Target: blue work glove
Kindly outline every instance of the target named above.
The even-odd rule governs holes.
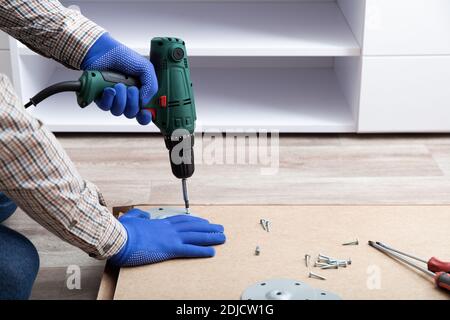
[[[212,257],[215,255],[215,250],[210,246],[223,244],[226,239],[223,226],[209,223],[207,220],[189,215],[181,215],[160,219],[151,220],[148,213],[137,209],[133,209],[118,219],[126,229],[128,236],[127,242],[120,251],[108,260],[114,265],[119,267],[128,266],[136,266],[155,263],[176,258],[191,257],[197,257],[201,258]]]
[[[113,115],[118,116],[125,115],[128,119],[136,118],[141,125],[146,125],[150,123],[152,119],[151,112],[147,110],[140,110],[140,105],[146,105],[158,91],[158,84],[154,68],[150,61],[114,39],[108,33],[104,33],[92,46],[87,53],[81,65],[81,70],[115,71],[130,76],[137,77],[141,83],[141,88],[133,87],[128,88],[123,84],[117,84],[113,87],[104,89],[102,97],[95,101],[99,108],[105,111],[110,111]]]

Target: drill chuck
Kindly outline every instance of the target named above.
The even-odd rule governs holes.
[[[164,139],[166,146],[169,151],[169,155],[172,172],[174,176],[180,179],[185,179],[191,177],[195,171],[193,146],[194,146],[194,134],[189,134],[189,135],[177,137],[171,136],[165,136]]]

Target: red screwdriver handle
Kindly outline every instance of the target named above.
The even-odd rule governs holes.
[[[436,273],[435,282],[438,287],[447,291],[450,291],[450,274],[443,272],[438,272],[440,273]]]
[[[441,272],[450,273],[450,263],[441,261],[438,259],[434,257],[432,257],[428,262],[428,270],[429,270],[436,273],[439,272]]]

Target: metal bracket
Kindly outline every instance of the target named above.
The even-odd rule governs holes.
[[[156,207],[146,210],[150,213],[151,219],[162,219],[173,216],[180,215],[185,215],[186,213],[186,209],[184,208],[164,207]],[[195,216],[197,215],[190,214],[188,215]]]
[[[243,293],[240,300],[341,300],[341,298],[335,294],[314,288],[305,283],[299,281],[288,279],[270,279],[272,280],[262,281],[257,283],[247,288]]]

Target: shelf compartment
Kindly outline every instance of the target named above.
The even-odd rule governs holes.
[[[356,130],[351,111],[341,91],[333,68],[200,68],[192,71],[196,98],[197,110],[199,127],[203,127],[207,131],[213,131],[261,129],[277,130],[281,132],[355,132]]]
[[[208,67],[201,67],[200,58],[196,58],[192,64],[192,75],[198,118],[197,131],[237,131],[265,129],[283,132],[356,132],[356,127],[352,111],[342,93],[333,65],[334,58],[307,58],[295,59],[287,65],[285,59],[265,58],[234,58],[235,62],[218,58],[208,61]],[[37,108],[33,107],[28,110],[56,132],[154,132],[158,129],[152,125],[144,127],[138,125],[136,121],[120,117],[115,117],[91,105],[84,109],[78,107],[73,93],[62,93],[42,102]],[[24,101],[49,84],[79,77],[79,72],[66,69],[54,63],[47,67],[47,79],[35,79],[44,72],[35,72],[29,67],[36,67],[43,58],[35,56],[21,57],[23,70],[27,70],[24,78],[27,83],[22,83]],[[36,82],[40,83],[40,88],[36,87]],[[309,67],[304,67],[309,61]]]
[[[189,54],[193,56],[358,56],[362,51],[337,3],[333,1],[291,2],[243,2],[217,1],[205,2],[191,1],[175,2],[171,1],[161,2],[129,2],[122,3],[111,1],[94,2],[78,1],[64,1],[65,5],[78,5],[82,13],[104,27],[116,38],[144,55],[148,55],[150,39],[155,36],[174,36],[184,39],[187,43]],[[24,46],[20,46],[19,52],[24,55],[34,54]],[[123,20],[123,12],[133,19]]]

